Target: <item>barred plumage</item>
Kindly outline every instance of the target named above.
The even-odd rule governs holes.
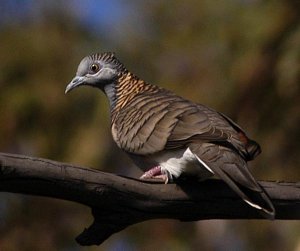
[[[212,109],[185,99],[163,88],[147,83],[128,71],[122,63],[117,59],[113,53],[97,53],[83,59],[78,68],[77,75],[67,87],[66,92],[80,85],[88,85],[102,89],[109,99],[111,114],[111,128],[113,137],[118,146],[126,152],[141,169],[145,171],[143,178],[159,178],[167,182],[185,176],[195,176],[202,180],[214,175],[224,180],[246,203],[259,210],[266,217],[273,218],[275,214],[274,208],[266,193],[249,172],[246,162],[256,157],[260,152],[260,147],[256,142],[248,138],[243,130],[226,116]]]

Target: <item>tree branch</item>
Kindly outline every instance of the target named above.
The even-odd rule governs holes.
[[[93,224],[76,238],[77,242],[82,245],[100,244],[113,234],[133,224],[151,219],[166,218],[184,221],[193,221],[207,219],[261,219],[262,217],[257,211],[246,204],[220,180],[209,180],[202,182],[191,181],[168,185],[144,181],[102,172],[90,169],[50,160],[12,154],[0,153],[0,191],[44,196],[77,202],[91,207],[94,218]],[[300,219],[300,182],[265,182],[259,182],[269,194],[276,209],[276,219]]]

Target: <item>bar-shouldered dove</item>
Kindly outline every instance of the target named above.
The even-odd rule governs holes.
[[[266,218],[273,219],[275,215],[275,209],[267,194],[250,173],[247,166],[247,162],[253,159],[261,152],[260,147],[256,142],[248,138],[243,130],[229,118],[223,114],[203,105],[195,103],[179,96],[170,91],[152,84],[147,83],[130,72],[125,67],[116,57],[114,53],[107,52],[94,54],[86,57],[79,64],[76,76],[65,89],[66,93],[79,86],[91,86],[102,90],[108,97],[111,115],[111,129],[113,138],[117,145],[129,155],[138,167],[145,172],[141,177],[143,179],[148,178],[162,179],[165,183],[183,177],[195,177],[202,180],[214,176],[220,178],[248,204],[262,213]]]

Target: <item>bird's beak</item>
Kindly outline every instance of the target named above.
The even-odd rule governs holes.
[[[72,81],[68,84],[65,90],[65,94],[69,92],[73,89],[85,83],[85,77],[79,76],[75,76],[77,77],[74,77]]]

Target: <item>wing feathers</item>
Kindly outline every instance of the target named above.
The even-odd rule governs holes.
[[[131,153],[138,154],[151,154],[163,150],[182,148],[193,142],[224,142],[230,145],[242,154],[246,154],[245,144],[240,138],[238,132],[235,128],[240,129],[231,122],[215,111],[207,107],[190,102],[169,92],[161,91],[153,94],[143,93],[138,95],[128,103],[122,109],[116,116],[113,127],[117,133],[116,140],[121,148]],[[153,143],[156,139],[156,145]],[[140,134],[141,132],[141,136],[136,136]]]

